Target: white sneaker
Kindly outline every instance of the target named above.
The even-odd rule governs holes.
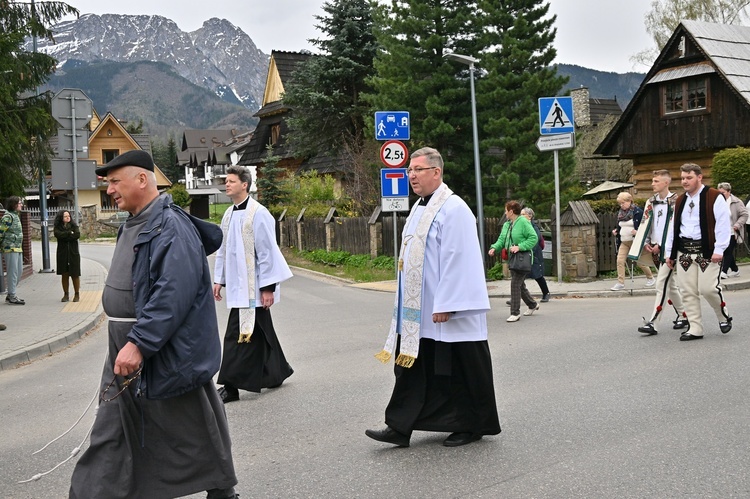
[[[535,312],[539,310],[540,306],[538,303],[537,306],[534,308],[529,308],[522,314],[525,316],[530,316]]]
[[[516,322],[520,320],[520,315],[510,315],[506,320],[506,322]]]
[[[613,291],[618,291],[623,290],[625,289],[625,285],[621,283],[617,283],[611,288],[609,288]]]
[[[730,271],[725,274],[729,277],[734,277],[739,276],[739,269],[736,271]]]
[[[648,278],[645,284],[646,287],[651,287],[655,285],[655,280],[654,278],[650,278],[649,280]]]
[[[722,279],[726,279],[728,277],[727,273],[723,272],[721,272],[720,277]]]

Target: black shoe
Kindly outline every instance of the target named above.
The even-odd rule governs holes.
[[[550,293],[545,293],[540,301],[540,302],[545,303],[549,302],[550,298]]]
[[[677,330],[682,329],[683,329],[689,326],[689,322],[685,319],[678,319],[673,322],[673,329]]]
[[[638,328],[638,332],[650,335],[656,335],[658,331],[654,328],[653,323],[649,322]]]
[[[6,303],[18,305],[25,305],[25,301],[21,299],[16,296],[10,297],[11,296],[6,296]]]
[[[509,300],[507,300],[506,302],[507,303],[505,304],[510,306],[511,305],[511,301]]]
[[[687,333],[682,333],[680,337],[680,341],[687,341],[703,339],[703,336],[697,336],[686,332]]]
[[[720,322],[719,324],[721,332],[725,334],[732,330],[732,318],[730,317],[724,322]]]
[[[444,440],[443,445],[447,447],[455,447],[465,445],[481,439],[483,435],[466,432],[454,432]]]
[[[394,444],[400,447],[409,447],[410,436],[408,436],[394,430],[388,426],[382,430],[365,430],[365,435],[377,441]]]
[[[69,302],[69,295],[65,293],[61,300],[61,302]]]
[[[6,326],[4,324],[0,324],[0,331],[6,330]]]
[[[239,391],[234,388],[228,388],[226,385],[218,389],[218,392],[221,398],[223,403],[227,403],[239,400]]]

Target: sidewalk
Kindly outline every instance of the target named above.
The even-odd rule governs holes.
[[[25,306],[5,304],[4,294],[0,294],[0,322],[8,327],[0,333],[0,370],[11,369],[21,364],[59,351],[76,342],[105,317],[100,302],[106,276],[106,268],[94,261],[82,257],[81,302],[60,302],[62,295],[60,277],[53,273],[39,273],[43,263],[40,245],[34,244],[33,249],[34,273],[19,284],[18,295],[27,301]],[[656,290],[644,286],[645,276],[625,281],[625,291],[609,291],[617,279],[604,279],[585,282],[558,282],[550,276],[547,280],[553,299],[570,298],[616,297],[653,295]],[[395,292],[396,281],[355,284],[305,269],[293,268],[294,273],[330,281],[335,280],[352,287],[384,292]],[[740,276],[722,280],[725,289],[731,291],[750,288],[750,266],[740,265],[741,271]],[[509,281],[487,281],[488,294],[492,297],[509,298]],[[530,280],[526,282],[533,295],[538,295],[538,285]]]
[[[0,294],[0,322],[8,328],[0,333],[0,370],[11,369],[21,364],[63,349],[77,341],[96,325],[104,316],[101,304],[101,297],[106,276],[106,269],[99,263],[87,259],[81,258],[81,271],[80,302],[60,302],[62,296],[61,277],[54,273],[42,273],[38,271],[44,267],[40,244],[33,244],[33,274],[22,280],[17,289],[17,294],[27,302],[24,306],[5,303],[5,293]],[[53,269],[55,255],[51,254],[51,262]],[[70,286],[72,300],[72,282]]]
[[[625,279],[625,289],[621,291],[611,291],[610,288],[617,282],[616,278],[606,279],[600,279],[583,282],[562,282],[558,283],[555,277],[547,276],[546,280],[553,300],[557,298],[585,298],[634,296],[655,295],[655,289],[645,287],[646,277],[638,276],[633,279]],[[740,275],[721,280],[725,290],[730,291],[745,289],[750,289],[750,266],[739,263]],[[487,281],[488,293],[490,297],[510,298],[510,280]],[[388,292],[395,292],[396,286],[396,280],[372,283],[352,284],[352,287]],[[530,279],[525,282],[533,296],[540,295],[538,284]]]

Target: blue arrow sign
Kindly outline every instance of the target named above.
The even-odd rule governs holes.
[[[381,170],[381,197],[408,197],[409,193],[408,180],[408,176],[405,169],[401,168],[385,168]]]
[[[409,112],[403,111],[380,111],[375,113],[375,126],[376,140],[410,140],[410,123]]]
[[[538,98],[539,108],[540,131],[541,135],[549,135],[575,132],[573,117],[573,108],[572,97],[567,97],[550,97]]]

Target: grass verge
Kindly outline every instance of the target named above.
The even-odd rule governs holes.
[[[344,252],[327,252],[322,250],[308,251],[301,251],[291,248],[282,248],[282,252],[289,265],[299,267],[356,282],[375,282],[395,279],[395,264],[393,258],[381,256],[373,260],[367,255],[354,255]]]

